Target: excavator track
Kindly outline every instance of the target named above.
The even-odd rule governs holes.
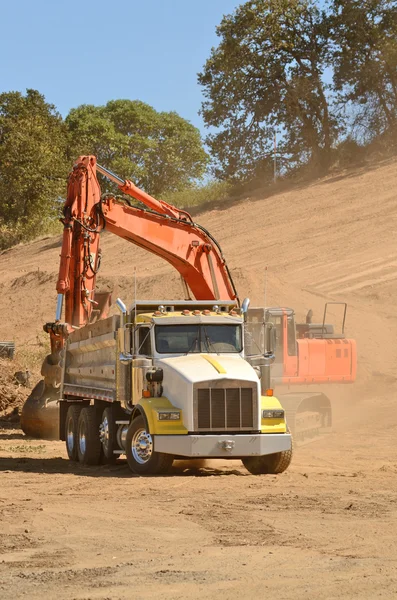
[[[319,440],[325,434],[331,432],[331,407],[330,400],[323,394],[302,392],[304,393],[292,393],[278,396],[286,414],[286,420],[292,434],[296,446],[300,447]]]

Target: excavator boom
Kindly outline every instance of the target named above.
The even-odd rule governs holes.
[[[180,273],[187,299],[193,294],[196,300],[219,301],[232,301],[239,305],[236,289],[219,245],[209,232],[194,222],[190,214],[163,201],[154,198],[134,185],[131,181],[123,180],[103,167],[98,166],[94,156],[81,156],[76,161],[68,180],[67,196],[63,210],[64,229],[58,279],[56,287],[58,294],[55,321],[44,324],[44,329],[50,336],[51,352],[44,361],[41,372],[43,379],[35,388],[25,404],[21,416],[21,425],[26,434],[42,437],[56,435],[58,416],[57,402],[59,385],[61,381],[61,358],[66,339],[73,330],[88,324],[95,318],[106,318],[109,305],[109,294],[100,295],[96,291],[96,276],[101,264],[100,234],[105,228],[112,233],[166,260]],[[118,185],[121,192],[144,204],[145,209],[109,194],[102,195],[97,176],[97,171]],[[62,318],[63,304],[65,308],[63,323]]]
[[[166,260],[180,273],[183,282],[197,300],[231,300],[239,302],[236,289],[219,245],[209,232],[194,222],[189,213],[152,197],[129,181],[120,178],[105,168],[97,165],[95,156],[82,156],[77,160],[69,177],[67,197],[64,207],[64,230],[59,275],[57,285],[58,299],[55,323],[48,323],[45,328],[51,335],[52,352],[58,351],[71,328],[80,327],[88,323],[96,306],[95,294],[96,276],[101,260],[99,241],[100,234],[105,228],[112,233]],[[144,204],[147,210],[125,202],[108,193],[102,196],[97,176],[97,171],[118,185],[121,191]],[[65,324],[61,324],[63,297],[65,297]]]

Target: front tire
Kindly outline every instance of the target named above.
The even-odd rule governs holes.
[[[174,458],[172,455],[156,452],[153,448],[153,439],[149,432],[144,418],[140,415],[131,422],[126,437],[126,454],[128,465],[132,472],[141,475],[150,475],[167,473],[171,468]]]
[[[293,448],[292,437],[291,440],[291,449],[273,454],[255,457],[246,457],[242,459],[242,463],[249,472],[254,475],[267,474],[279,474],[284,472],[289,466],[292,460],[293,452]]]
[[[67,412],[65,424],[65,440],[68,457],[71,461],[78,461],[78,425],[79,417],[82,407],[78,405],[70,405]]]
[[[93,406],[87,406],[81,410],[78,422],[78,443],[77,447],[78,453],[78,458],[81,463],[85,465],[97,465],[100,463],[101,451],[101,444],[99,436],[99,425],[96,408]]]

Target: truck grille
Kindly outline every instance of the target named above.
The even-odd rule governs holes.
[[[257,423],[258,419],[257,412],[257,397],[256,388],[243,386],[225,387],[201,387],[203,384],[195,390],[195,400],[194,423],[196,431],[200,431],[253,430],[258,428]],[[248,382],[240,382],[244,385]]]

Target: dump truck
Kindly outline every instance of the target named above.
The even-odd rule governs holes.
[[[69,458],[87,464],[97,464],[102,460],[112,462],[121,454],[125,454],[131,470],[139,474],[163,473],[169,469],[174,459],[215,458],[240,459],[251,473],[279,473],[286,469],[292,457],[291,437],[287,430],[284,411],[278,400],[270,393],[262,396],[260,382],[254,369],[244,358],[243,335],[243,316],[233,302],[220,302],[215,305],[205,301],[136,301],[128,311],[119,298],[117,303],[121,313],[82,327],[69,335],[62,358],[62,379],[60,389],[60,437],[65,440]]]
[[[140,475],[166,472],[175,458],[240,458],[251,473],[280,473],[289,466],[292,455],[292,441],[283,409],[270,387],[262,393],[257,370],[245,360],[243,324],[249,305],[248,299],[241,303],[219,244],[206,229],[194,222],[190,214],[151,196],[97,164],[94,156],[83,156],[77,160],[69,177],[63,220],[64,230],[57,290],[58,294],[55,321],[44,324],[44,329],[50,336],[51,350],[42,367],[43,380],[38,384],[25,404],[21,416],[22,429],[29,435],[46,436],[51,425],[58,427],[58,437],[65,441],[69,458],[89,465],[113,460],[125,452],[131,470]],[[129,308],[118,298],[119,315],[109,316],[111,294],[100,294],[96,288],[96,278],[101,262],[100,233],[105,229],[165,259],[180,272],[186,300],[136,302]],[[122,192],[143,204],[145,209],[110,194],[102,195],[97,177],[98,171],[117,184]],[[270,326],[268,332],[269,347],[262,355],[264,373],[274,357],[274,346]]]

